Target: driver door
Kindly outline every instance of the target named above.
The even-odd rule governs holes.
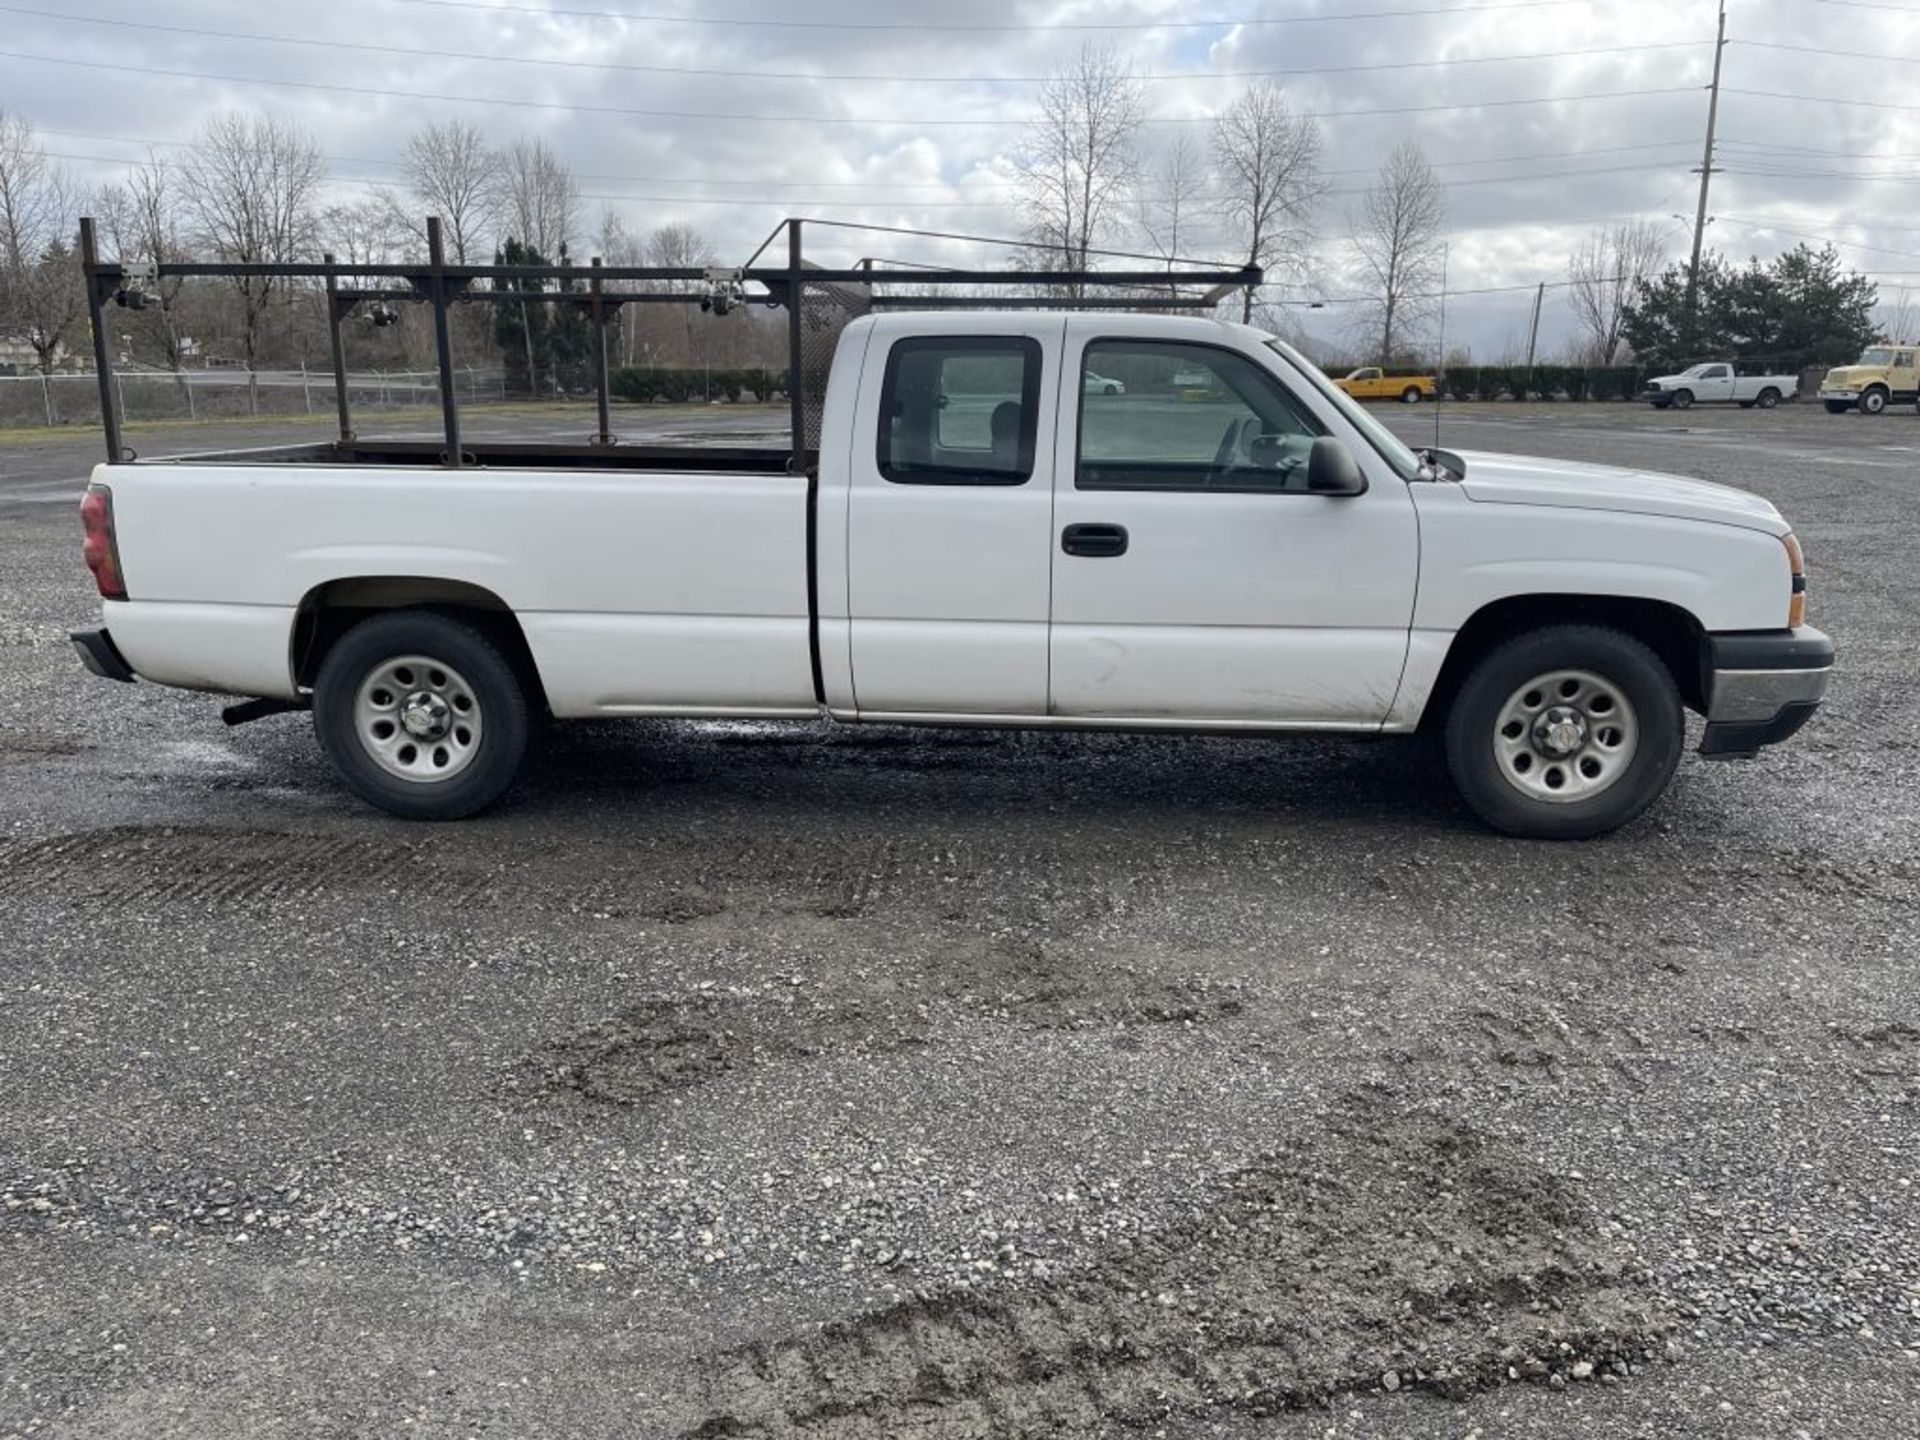
[[[1123,382],[1123,394],[1072,397],[1078,415],[1061,426],[1056,457],[1050,643],[1050,712],[1058,716],[1231,726],[1363,727],[1385,720],[1405,659],[1417,572],[1416,520],[1406,484],[1371,452],[1358,457],[1371,482],[1365,495],[1335,498],[1306,491],[1306,459],[1314,440],[1328,431],[1315,402],[1295,392],[1257,355],[1233,347],[1112,332],[1112,319],[1069,319],[1067,375],[1090,369]]]

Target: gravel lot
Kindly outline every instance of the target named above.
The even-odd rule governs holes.
[[[1795,743],[1742,765],[1686,760],[1667,800],[1608,841],[1560,847],[1494,838],[1472,822],[1420,746],[678,724],[563,726],[505,810],[453,828],[406,827],[344,797],[297,715],[224,731],[213,699],[92,681],[63,640],[93,613],[72,508],[97,440],[0,441],[0,1090],[0,1436],[905,1436],[1882,1437],[1913,1433],[1920,1407],[1920,1002],[1916,996],[1920,418],[1570,406],[1456,407],[1442,421],[1445,444],[1643,465],[1748,486],[1781,504],[1808,546],[1815,620],[1842,650],[1829,706]],[[134,432],[153,452],[312,437],[311,426]],[[517,433],[574,434],[574,416],[499,419]],[[1433,410],[1392,408],[1391,422],[1430,441]],[[696,422],[718,434],[761,423],[746,411]]]

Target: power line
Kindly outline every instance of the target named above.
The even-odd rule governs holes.
[[[194,80],[369,96],[388,99],[414,99],[641,118],[790,124],[919,127],[1024,126],[1032,122],[1025,118],[898,117],[836,116],[687,111],[592,105],[491,96],[464,95],[203,72],[56,57],[0,49],[0,56],[34,63]],[[1359,108],[1324,112],[1299,112],[1299,119],[1337,119],[1634,98],[1695,92],[1699,86],[1685,85],[1569,95],[1538,96],[1433,105]],[[1146,124],[1212,124],[1212,116],[1148,117]]]
[[[1836,246],[1920,259],[1920,251],[1910,251],[1846,240],[1830,235],[1801,231],[1771,222],[1761,222],[1728,215],[1717,215],[1717,220],[1742,226],[1746,228],[1786,235],[1799,239],[1815,241]]]
[[[752,202],[787,209],[804,206],[849,209],[948,210],[1025,209],[1024,202],[1010,197],[1017,194],[1002,187],[993,194],[948,200],[896,200],[883,197],[867,199],[826,200],[810,196],[753,196]],[[1489,176],[1438,182],[1445,188],[1523,184],[1545,180],[1659,171],[1667,165],[1641,164]],[[690,205],[741,205],[745,197],[729,195],[650,194],[584,191],[579,198],[591,200]],[[330,175],[331,183],[369,186],[381,190],[406,189],[406,182],[358,175]],[[92,163],[123,163],[112,157],[45,150],[49,158]],[[1348,197],[1367,193],[1366,186],[1321,190],[1321,198]],[[1190,196],[1197,203],[1221,202],[1229,197],[1223,195]],[[175,168],[172,161],[158,161],[164,168]],[[944,193],[951,193],[959,187],[940,187]],[[1150,201],[1162,197],[1140,197]]]
[[[962,182],[900,184],[881,180],[848,181],[834,180],[809,181],[786,176],[716,178],[647,174],[638,175],[601,172],[575,172],[575,179],[640,184],[695,184],[740,187],[794,186],[809,189],[873,189],[890,195],[912,190],[930,190],[946,193],[961,187]],[[1608,147],[1434,160],[1429,165],[1436,169],[1611,155],[1680,148],[1692,142],[1670,140]],[[36,132],[107,143],[192,149],[196,142],[189,140],[160,140],[147,137],[128,137],[39,126]],[[395,159],[331,154],[323,157],[332,163],[401,169],[404,162]],[[1335,167],[1321,172],[1326,176],[1376,174],[1377,166]],[[71,157],[105,163],[141,164],[144,160],[119,157]]]
[[[398,3],[482,12],[515,12],[551,17],[605,19],[650,23],[774,29],[936,32],[1048,32],[1181,30],[1323,23],[1358,20],[1543,8],[1571,4],[1586,4],[1589,0],[1491,0],[1487,3],[1433,7],[1413,7],[1326,14],[1270,15],[1139,22],[1047,22],[1043,23],[828,21],[699,16],[601,9],[562,8],[516,3],[485,3],[481,0],[394,0]]]
[[[1743,89],[1724,86],[1723,93],[1754,97],[1911,112],[1920,111],[1920,104],[1907,104],[1804,94]]]
[[[1920,18],[1920,7],[1887,3],[1875,3],[1875,0],[1818,0],[1818,3],[1837,5],[1847,8],[1868,9],[1904,14],[1916,18]]]
[[[1788,51],[1799,54],[1809,54],[1830,57],[1885,61],[1909,64],[1920,63],[1920,56],[1817,48],[1794,44],[1735,39],[1729,43],[1751,48]],[[1920,9],[1910,12],[1920,18]]]
[[[73,14],[0,3],[0,12],[65,22],[207,38],[310,47],[438,60],[451,59],[527,66],[687,76],[832,82],[980,84],[1041,84],[1053,78],[1046,75],[889,75],[683,67],[622,62],[540,58],[438,48],[428,49],[318,38],[213,29]],[[1694,47],[1695,41],[1673,41],[1642,44],[1396,62],[1227,71],[1158,72],[1136,77],[1154,83],[1373,72],[1621,54]]]

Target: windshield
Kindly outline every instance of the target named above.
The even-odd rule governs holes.
[[[1858,363],[1867,366],[1887,366],[1892,364],[1892,349],[1876,347],[1867,349],[1862,355]]]
[[[1374,418],[1356,401],[1332,384],[1318,367],[1308,362],[1278,337],[1268,337],[1266,345],[1299,373],[1361,433],[1402,479],[1414,479],[1421,471],[1421,463],[1416,455],[1386,427]]]

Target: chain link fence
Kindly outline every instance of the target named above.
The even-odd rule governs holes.
[[[115,370],[113,378],[123,419],[129,422],[156,420],[197,420],[332,414],[336,403],[331,370],[279,370],[250,373],[237,370]],[[92,372],[65,372],[48,375],[36,373],[0,377],[0,429],[95,424],[99,418],[99,387]],[[354,414],[439,405],[438,372],[430,371],[350,372],[347,378],[350,403]],[[499,401],[505,398],[502,370],[459,366],[455,372],[456,392],[461,405]]]

